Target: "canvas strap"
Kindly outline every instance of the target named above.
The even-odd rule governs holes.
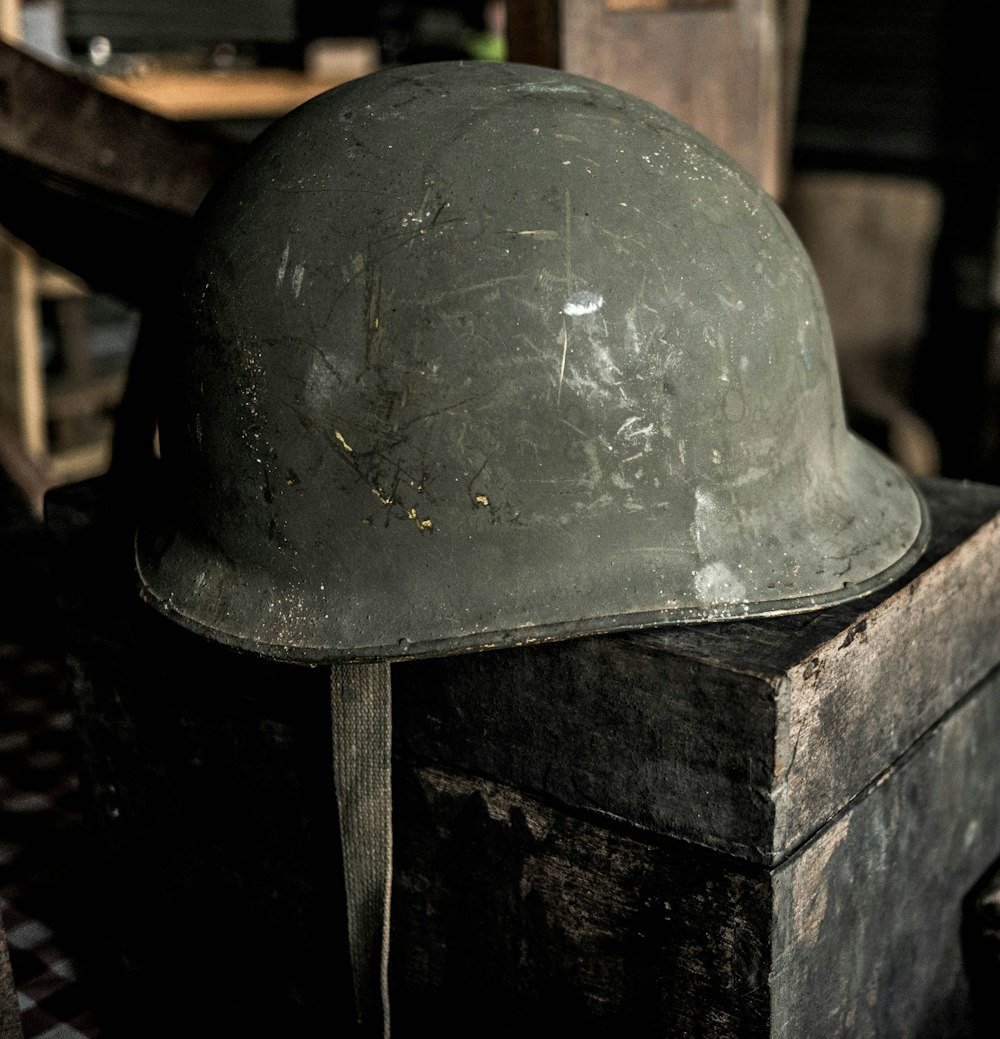
[[[384,1039],[390,1036],[388,982],[389,926],[392,874],[391,746],[391,694],[389,663],[339,663],[332,665],[331,690],[334,770],[346,895],[348,935],[357,1015],[366,1035],[377,1035],[380,1014]]]

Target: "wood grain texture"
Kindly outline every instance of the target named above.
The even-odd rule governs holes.
[[[402,665],[394,669],[397,749],[425,760],[438,762],[549,797],[568,806],[607,813],[648,828],[765,862],[769,855],[775,810],[769,794],[773,780],[777,704],[774,683],[755,675],[719,668],[690,657],[665,653],[627,638],[598,638]]]
[[[404,1022],[433,1018],[443,1035],[510,1035],[510,1029],[562,1025],[584,1035],[659,1034],[692,1036],[851,1039],[968,1039],[972,1034],[971,1006],[960,946],[962,903],[968,889],[1000,850],[1000,675],[994,674],[965,697],[953,711],[834,820],[776,869],[762,867],[553,806],[505,786],[436,768],[403,766],[397,773],[396,805],[408,823],[396,875],[395,1003]]]
[[[1000,852],[1000,675],[993,673],[841,815],[774,872],[774,951],[771,987],[775,1039],[817,1036],[857,1039],[880,1036],[902,1039],[938,1039],[972,1035],[971,1005],[961,948],[962,908],[966,893]]]
[[[394,1018],[409,1035],[415,1021],[433,1021],[435,1033],[445,1036],[509,1036],[512,1030],[566,1029],[582,1035],[768,1036],[768,971],[771,897],[767,873],[679,842],[647,842],[639,835],[569,814],[512,789],[440,769],[404,767],[397,772],[396,799],[407,837],[397,857],[392,978]]]

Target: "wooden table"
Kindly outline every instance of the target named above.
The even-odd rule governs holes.
[[[212,72],[158,71],[127,77],[101,76],[97,84],[106,92],[163,116],[179,120],[214,120],[244,118],[274,118],[282,115],[320,93],[350,79],[352,75],[313,77],[289,69],[263,68]],[[354,74],[373,71],[372,66]]]

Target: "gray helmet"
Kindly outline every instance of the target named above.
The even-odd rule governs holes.
[[[724,153],[670,115],[616,89],[558,71],[501,63],[442,63],[385,70],[325,93],[274,124],[203,205],[170,360],[178,369],[160,421],[165,493],[139,526],[135,552],[145,597],[178,621],[230,645],[301,661],[395,659],[645,626],[802,611],[863,596],[906,572],[927,543],[927,515],[916,489],[888,459],[846,430],[829,322],[809,259],[774,200]]]

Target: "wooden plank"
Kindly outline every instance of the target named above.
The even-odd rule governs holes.
[[[591,818],[569,815],[511,788],[432,767],[416,768],[404,762],[396,771],[394,792],[400,839],[397,844],[392,982],[394,1018],[405,1024],[432,1019],[437,1035],[508,1036],[521,1029],[535,1035],[553,1028],[582,1035],[769,1036],[768,983],[771,889],[768,873],[676,841],[661,843]]]
[[[175,214],[191,215],[212,182],[233,154],[233,147],[213,137],[186,129],[106,93],[79,75],[48,64],[15,47],[0,42],[0,80],[3,84],[4,105],[0,111],[0,151],[44,170],[115,197],[128,198]]]
[[[242,145],[161,117],[104,92],[80,76],[52,66],[0,40],[0,223],[41,255],[83,278],[94,290],[111,292],[130,301],[144,301],[176,268],[175,252],[186,224],[210,186],[242,150]]]
[[[994,673],[838,818],[774,873],[775,924],[772,983],[775,1039],[798,1039],[803,1036],[916,1039],[972,1036],[971,1005],[961,948],[962,903],[968,891],[1000,851],[1000,675]]]

